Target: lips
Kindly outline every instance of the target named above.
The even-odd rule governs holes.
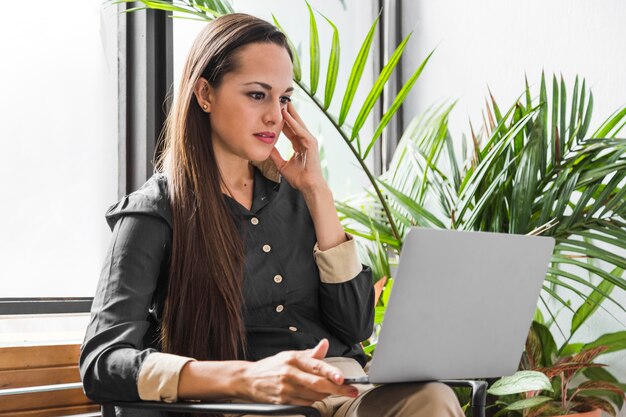
[[[258,139],[265,143],[269,144],[273,143],[276,137],[276,133],[267,131],[265,132],[260,132],[254,133],[254,136]]]

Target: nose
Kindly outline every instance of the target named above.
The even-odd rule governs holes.
[[[282,109],[283,105],[279,101],[273,102],[272,100],[268,105],[265,111],[263,118],[264,123],[271,125],[277,124],[283,122]]]

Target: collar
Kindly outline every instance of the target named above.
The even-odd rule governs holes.
[[[254,168],[254,182],[253,199],[251,209],[248,210],[231,197],[223,193],[223,195],[232,210],[243,215],[250,215],[256,213],[268,204],[275,196],[279,192],[281,176],[274,164],[270,159],[260,162],[249,162]]]
[[[250,164],[257,168],[261,173],[264,177],[276,183],[281,183],[281,175],[278,170],[273,161],[269,158],[264,161],[259,162],[251,161],[250,160]]]

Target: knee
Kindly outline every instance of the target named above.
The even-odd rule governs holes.
[[[424,400],[429,402],[438,406],[451,406],[449,405],[459,406],[459,402],[455,393],[448,385],[438,382],[431,382],[423,385],[420,391],[421,392],[421,396]]]
[[[427,416],[442,416],[459,417],[464,416],[455,392],[448,386],[442,383],[434,382],[421,385],[419,389],[415,390],[414,394],[407,399],[407,408],[411,409],[412,415]]]
[[[364,397],[355,414],[347,414],[351,416],[366,417],[381,416],[388,417],[392,416],[397,417],[465,417],[454,391],[446,385],[438,382],[421,384],[410,383],[406,384],[391,384],[378,387],[367,393]]]

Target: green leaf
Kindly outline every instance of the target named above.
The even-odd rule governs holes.
[[[564,81],[561,74],[560,81],[560,129],[559,133],[560,143],[560,149],[559,147],[561,157],[562,157],[565,149],[566,135],[566,116],[567,110],[566,89]]]
[[[217,0],[206,0],[205,2],[209,8],[211,8],[217,11],[221,14],[226,14],[233,13],[234,11],[228,2]]]
[[[410,197],[396,189],[392,186],[381,180],[377,180],[401,206],[408,211],[418,225],[429,227],[433,226],[440,229],[446,229],[445,225],[429,211],[410,198]]]
[[[564,300],[558,293],[554,291],[548,286],[544,285],[543,290],[547,292],[552,298],[560,303],[564,307],[573,312],[573,310],[570,306],[571,303],[570,300]],[[564,284],[554,277],[550,275],[546,276],[546,281],[551,283],[556,284],[565,288],[567,288],[570,286],[565,286]],[[582,297],[583,295],[581,292],[580,294]]]
[[[373,23],[368,32],[355,59],[350,76],[348,80],[346,89],[342,103],[337,124],[342,127],[349,111],[356,92],[367,60],[378,22],[380,16],[378,16]]]
[[[527,111],[531,109],[532,107],[532,102],[528,80],[526,74],[525,75],[525,88],[524,92],[526,101],[526,109]]]
[[[583,113],[584,106],[585,90],[585,79],[583,82],[579,112],[582,117],[581,120],[581,127],[577,134],[577,138],[579,141],[583,139],[588,129],[590,122],[593,106],[593,94],[589,91],[589,99],[587,103],[586,111]]]
[[[577,275],[558,268],[548,268],[548,274],[545,279],[571,291],[583,300],[587,298],[586,294],[573,287],[553,278],[553,276],[560,276],[590,288],[592,291],[596,289],[600,290],[586,279],[582,278]],[[561,263],[572,264],[573,260],[569,258],[563,258],[556,255],[552,257],[555,264]],[[586,263],[576,261],[576,266],[579,266],[588,271],[591,270],[596,273],[595,267]],[[606,294],[607,299],[614,303],[617,307],[626,312],[625,308],[613,298]],[[605,274],[605,276],[611,277],[611,275],[603,271],[599,275]]]
[[[585,344],[584,349],[589,349],[604,345],[608,346],[608,348],[603,354],[622,350],[626,349],[626,331],[621,331],[617,332],[604,334],[595,340],[589,343]]]
[[[572,172],[567,178],[566,182],[561,189],[554,212],[554,218],[562,218],[568,203],[571,199],[571,197],[575,190],[578,182],[579,176],[579,172]]]
[[[596,367],[589,367],[591,368],[586,368],[582,371],[585,376],[592,381],[604,381],[612,383],[619,383],[616,377],[604,368]]]
[[[401,89],[395,98],[390,108],[386,111],[378,125],[362,158],[366,159],[370,151],[382,133],[384,129],[395,114],[398,109],[402,104],[423,70],[426,64],[434,52],[434,49],[422,62],[417,69]]]
[[[377,344],[375,343],[373,343],[363,347],[364,352],[369,355],[375,350]]]
[[[541,396],[536,396],[530,398],[519,400],[509,405],[503,409],[499,411],[497,415],[504,412],[509,411],[523,410],[537,406],[553,400],[551,397]]]
[[[273,14],[272,16],[274,23],[285,36],[286,36],[288,44],[292,54],[293,64],[294,80],[298,82],[301,80],[302,73],[300,60],[299,55],[297,49],[285,31],[279,23],[276,17]]]
[[[612,114],[592,135],[592,137],[596,138],[615,137],[613,136],[619,132],[613,132],[611,135],[611,131],[624,119],[626,119],[626,107],[625,107]]]
[[[137,7],[127,10],[128,12],[140,10],[147,8],[155,10],[169,11],[192,15],[208,20],[206,14],[196,11],[192,9],[178,6],[174,5],[170,2],[162,0],[141,0],[140,2],[146,6],[145,8],[141,7]],[[124,2],[130,2],[129,0]]]
[[[606,206],[609,200],[613,193],[619,195],[620,191],[624,191],[625,193],[626,185],[620,189],[623,179],[626,178],[626,170],[622,170],[615,173],[615,174],[607,184],[601,194],[596,197],[594,195],[595,202],[591,209],[587,210],[586,217],[590,217],[597,213],[599,210]]]
[[[606,280],[604,280],[599,284],[598,289],[594,290],[576,312],[573,317],[570,331],[573,335],[578,329],[597,309],[602,302],[606,298],[605,294],[610,294],[616,285]]]
[[[540,390],[553,391],[550,381],[545,374],[537,371],[519,371],[511,376],[505,376],[494,383],[487,391],[489,394],[498,396],[514,394]]]
[[[513,181],[514,185],[513,189],[511,205],[511,217],[509,227],[509,233],[516,234],[524,234],[530,231],[529,225],[530,221],[539,179],[539,173],[541,169],[541,161],[544,155],[545,155],[541,146],[541,139],[534,137],[529,140],[522,152],[520,162]]]
[[[325,16],[323,16],[333,29],[333,35],[331,43],[331,47],[326,78],[325,94],[324,99],[324,110],[328,109],[331,103],[333,96],[336,84],[339,66],[340,56],[340,46],[338,30],[335,24]]]
[[[557,138],[558,133],[558,129],[559,103],[560,105],[559,96],[559,88],[556,76],[557,75],[553,75],[553,84],[552,101],[551,116],[552,116],[550,128],[550,140],[552,152],[553,161],[554,165],[558,165],[558,155],[560,155],[560,144]]]
[[[568,343],[561,348],[559,352],[560,356],[563,357],[574,355],[581,352],[582,351],[584,347],[584,343]]]
[[[540,342],[541,350],[541,365],[547,367],[552,365],[553,363],[552,359],[555,354],[556,356],[557,347],[553,337],[548,327],[542,324],[537,322],[532,322],[532,330],[535,334]]]
[[[389,231],[389,228],[380,222],[372,218],[365,213],[347,204],[340,202],[335,202],[335,205],[338,212],[347,216],[351,220],[369,228],[379,234],[379,237],[382,242],[394,245],[395,241]]]
[[[568,134],[568,143],[571,143],[575,137],[575,133],[577,129],[578,120],[577,115],[579,87],[578,86],[578,76],[576,76],[573,90],[573,94],[571,107],[570,112],[570,120]]]
[[[473,172],[468,171],[465,178],[462,183],[459,193],[459,203],[460,208],[456,211],[459,219],[464,217],[466,211],[470,208],[475,197],[489,172],[493,172],[498,162],[498,158],[501,158],[510,143],[532,117],[533,113],[530,113],[525,116],[503,136],[501,141],[493,146],[490,151]]]
[[[389,278],[385,286],[381,295],[381,299],[384,305],[388,305],[390,295],[395,281],[393,278]]]
[[[379,324],[383,323],[386,309],[386,306],[377,306],[376,305],[375,310],[374,324]]]
[[[358,133],[364,124],[366,119],[383,90],[384,86],[390,77],[398,62],[411,35],[412,34],[408,34],[396,49],[382,70],[365,100],[361,109],[355,120],[351,135],[351,140],[357,137]]]
[[[548,120],[549,114],[549,110],[546,85],[544,72],[542,70],[540,90],[540,110],[537,119],[540,129],[537,130],[537,133],[540,138],[541,151],[540,152],[541,159],[540,160],[540,172],[545,172],[547,162],[546,151],[548,148],[547,143],[550,136],[548,131],[549,127]]]
[[[315,16],[310,5],[307,0],[306,4],[309,12],[310,34],[310,43],[309,47],[310,55],[310,91],[311,95],[315,95],[319,83],[320,67],[320,53],[319,38]]]

